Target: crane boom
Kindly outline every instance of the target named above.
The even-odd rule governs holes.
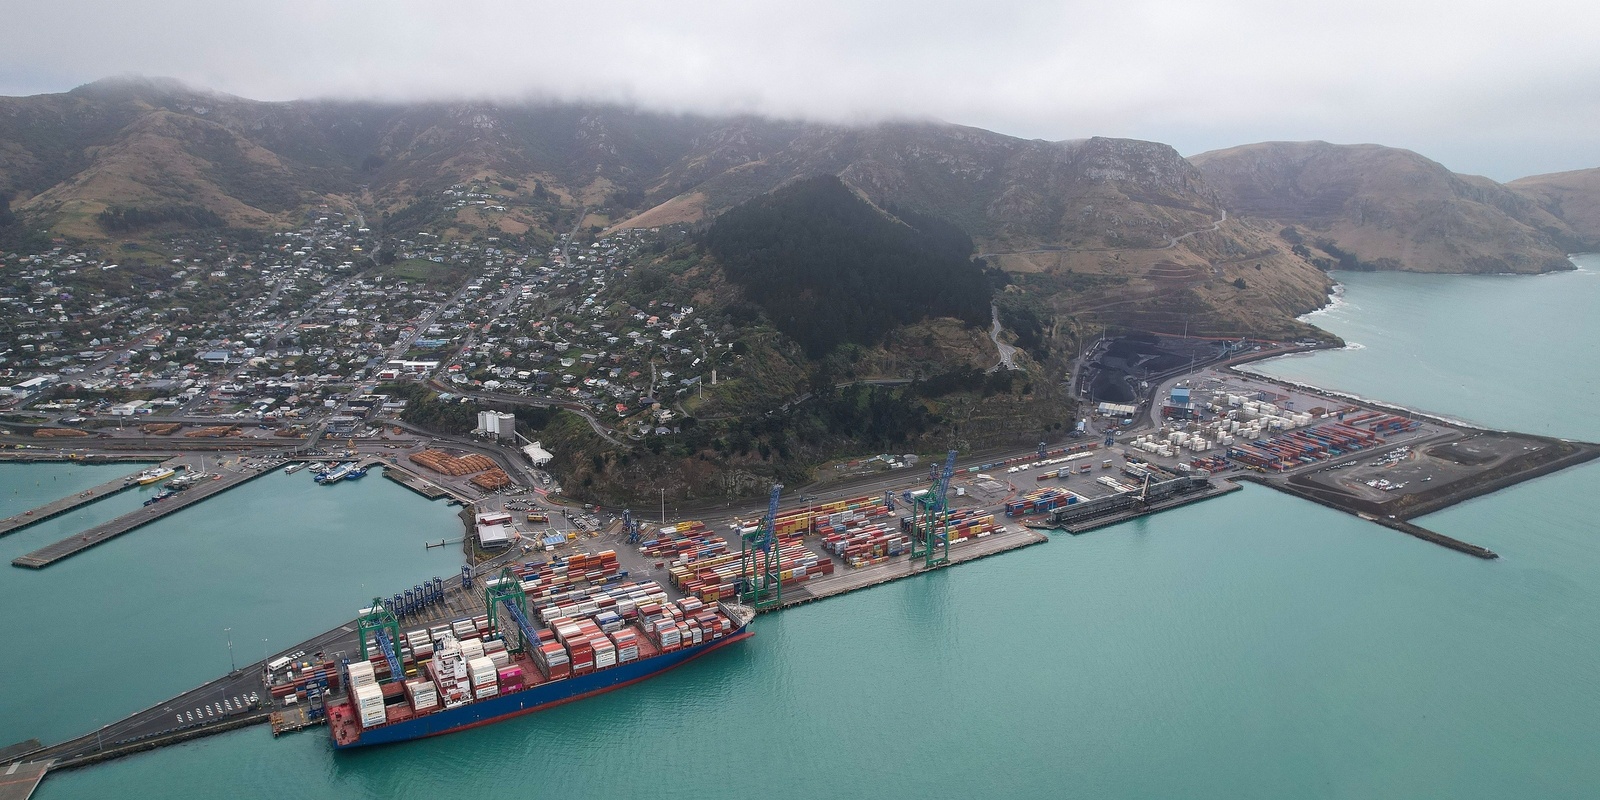
[[[781,579],[778,567],[778,549],[775,545],[775,523],[783,484],[773,484],[771,491],[768,510],[757,529],[741,535],[741,572],[739,594],[746,604],[758,610],[776,607],[781,604]]]

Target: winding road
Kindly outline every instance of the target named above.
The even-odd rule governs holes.
[[[1002,329],[998,314],[997,305],[991,303],[992,321],[990,336],[998,351],[1001,362],[987,371],[993,372],[1003,368],[1007,370],[1018,370],[1022,368],[1016,365],[1014,359],[1017,348],[1001,341],[1000,334]]]

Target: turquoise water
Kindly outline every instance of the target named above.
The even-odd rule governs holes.
[[[459,569],[459,553],[423,549],[422,541],[460,530],[454,508],[421,500],[396,484],[377,477],[327,488],[315,485],[307,474],[275,472],[40,571],[11,567],[10,559],[139,506],[152,488],[131,490],[0,539],[0,639],[10,644],[0,686],[0,735],[7,743],[33,736],[52,742],[80,734],[215,678],[229,669],[229,635],[239,664],[249,663],[346,620],[376,594],[388,595],[433,575],[448,576]],[[0,517],[129,473],[127,466],[19,465],[0,465]]]
[[[1551,476],[1430,516],[1427,526],[1499,551],[1500,561],[1483,562],[1260,487],[1146,519],[765,617],[750,641],[630,689],[475,731],[337,758],[316,733],[276,740],[257,728],[49,778],[39,798],[177,797],[432,798],[442,794],[573,797],[961,798],[988,797],[1414,798],[1594,797],[1600,789],[1600,543],[1593,522],[1600,507],[1600,469],[1587,467]],[[1348,275],[1347,306],[1316,320],[1367,348],[1284,362],[1303,379],[1493,424],[1597,439],[1579,393],[1543,381],[1542,370],[1568,367],[1567,380],[1594,381],[1597,322],[1578,312],[1536,349],[1482,370],[1481,349],[1519,335],[1528,322],[1492,312],[1507,307],[1585,309],[1600,301],[1600,280],[1581,274],[1519,279]],[[1478,386],[1485,380],[1560,390],[1537,396]],[[308,635],[318,629],[307,610],[278,615]],[[1455,316],[1423,313],[1439,296],[1457,301]],[[1471,331],[1452,354],[1447,323]],[[1437,374],[1407,362],[1421,349]],[[1363,384],[1375,372],[1393,384]]]
[[[1600,256],[1579,256],[1580,271],[1536,276],[1442,276],[1399,273],[1341,273],[1336,276],[1345,286],[1343,300],[1304,319],[1342,336],[1350,346],[1342,350],[1274,360],[1258,367],[1262,372],[1452,416],[1481,424],[1533,433],[1600,440],[1600,326],[1593,314],[1600,297]]]

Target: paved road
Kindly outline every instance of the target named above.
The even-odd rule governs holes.
[[[615,445],[621,447],[632,447],[630,443],[618,439],[611,430],[605,428],[593,414],[579,403],[546,398],[472,390],[435,383],[434,389],[483,400],[508,404],[560,408],[581,416],[588,422],[595,433]]]
[[[991,303],[992,321],[990,336],[998,351],[1001,362],[990,370],[992,372],[1000,369],[1013,370],[1021,369],[1015,363],[1014,358],[1017,348],[1001,341],[1000,334],[1002,330],[997,305]]]

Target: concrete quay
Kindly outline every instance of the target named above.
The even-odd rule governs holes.
[[[13,566],[41,569],[188,507],[196,503],[250,481],[282,466],[284,462],[278,458],[264,463],[238,470],[224,470],[213,480],[204,481],[166,500],[141,507],[107,522],[19,557],[12,561]]]

